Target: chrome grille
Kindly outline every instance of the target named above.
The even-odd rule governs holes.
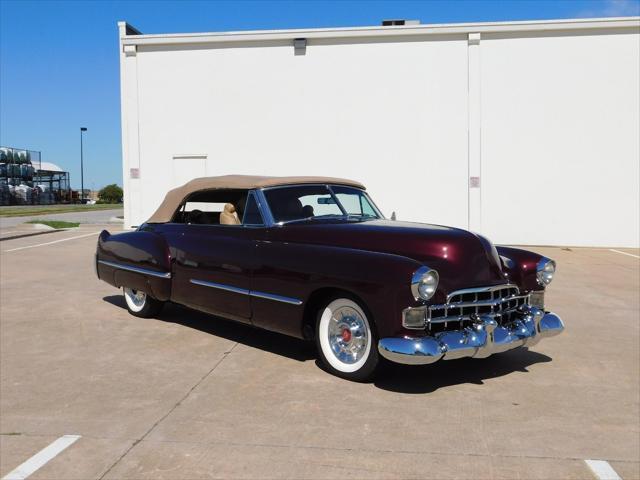
[[[465,322],[471,322],[476,315],[485,315],[493,317],[500,325],[506,324],[514,320],[518,308],[529,303],[529,295],[521,295],[517,286],[513,285],[498,285],[494,286],[466,289],[455,291],[448,295],[447,303],[439,305],[431,305],[428,310],[427,322],[430,329],[438,331],[454,328],[461,328]]]

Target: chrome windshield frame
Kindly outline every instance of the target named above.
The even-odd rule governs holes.
[[[386,219],[382,213],[376,204],[375,204],[366,190],[351,186],[335,184],[328,184],[327,186],[332,193],[336,197],[336,201],[338,201],[337,196],[332,188],[337,187],[351,189],[356,190],[361,193],[362,193],[369,203],[378,217],[377,219]],[[357,214],[350,214],[346,213],[346,215],[352,215],[357,216]],[[338,204],[342,207],[341,203]]]
[[[299,222],[305,218],[276,222],[270,208],[264,192],[269,190],[304,187],[306,186],[313,187],[326,187],[329,193],[342,213],[344,217],[357,216],[356,214],[348,214],[334,192],[332,187],[342,187],[355,190],[363,194],[372,207],[375,212],[378,216],[377,219],[385,219],[383,214],[365,190],[352,186],[336,184],[312,183],[307,184],[300,184],[282,185],[269,187],[265,187],[253,190],[267,227],[282,226],[290,223]]]

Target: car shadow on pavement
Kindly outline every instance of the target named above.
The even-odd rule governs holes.
[[[453,361],[440,361],[430,365],[418,366],[399,365],[385,362],[374,383],[380,389],[401,393],[418,394],[429,393],[445,387],[468,383],[482,385],[486,380],[507,375],[516,372],[528,372],[527,367],[539,363],[551,362],[551,357],[523,348],[518,348],[510,351],[494,355],[485,359],[461,359]]]
[[[167,303],[156,320],[178,324],[226,339],[302,362],[316,359],[315,347],[312,343],[273,332],[256,328],[251,326],[194,310],[177,304]],[[124,299],[122,295],[111,295],[103,298],[104,301],[124,309],[126,308]]]
[[[551,362],[551,357],[523,348],[519,348],[514,350],[492,356],[486,359],[462,359],[454,361],[440,361],[434,364],[422,366],[410,366],[384,362],[373,383],[378,388],[399,393],[418,394],[429,393],[445,387],[468,383],[483,384],[485,380],[503,376],[516,372],[528,372],[527,367],[538,363]],[[167,303],[156,320],[177,324],[301,362],[315,360],[319,368],[326,371],[317,357],[314,343],[279,334],[187,308],[177,304]],[[103,298],[107,303],[126,309],[123,295],[112,295]]]

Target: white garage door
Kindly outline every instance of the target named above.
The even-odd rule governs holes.
[[[166,187],[166,152],[206,152],[216,166],[207,170],[207,175],[241,174],[264,175],[321,175],[351,178],[363,182],[385,214],[396,211],[399,219],[467,226],[467,44],[466,35],[446,41],[318,44],[308,48],[305,56],[294,55],[291,45],[248,48],[183,48],[177,49],[139,48],[137,58],[140,87],[139,120],[143,156],[153,163],[144,179],[148,204],[144,213],[150,215],[162,199],[160,194]],[[200,175],[204,167],[200,161],[172,160],[174,183]]]
[[[636,35],[612,34],[608,35],[523,38],[483,37],[481,42],[482,100],[482,231],[496,242],[515,244],[547,244],[585,246],[638,246],[639,225],[640,101],[639,95],[640,49]]]

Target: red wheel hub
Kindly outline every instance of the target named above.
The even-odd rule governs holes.
[[[342,340],[346,343],[350,342],[352,337],[352,334],[350,330],[346,328],[345,327],[342,331],[341,336],[342,334]]]

